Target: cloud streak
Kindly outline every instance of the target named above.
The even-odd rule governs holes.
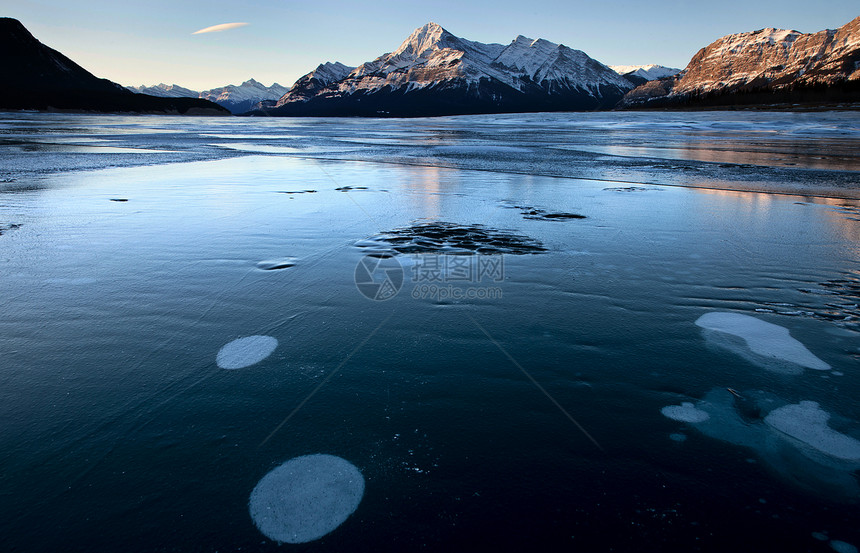
[[[200,34],[215,32],[220,32],[241,27],[249,25],[248,23],[244,22],[236,22],[230,23],[220,24],[204,28],[196,31],[192,33],[193,35]]]

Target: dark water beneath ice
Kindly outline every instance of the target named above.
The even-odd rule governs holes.
[[[563,135],[612,157],[638,132],[648,148],[677,148],[678,136],[662,139],[659,113],[652,122],[625,119],[559,123],[547,115],[441,119],[419,122],[214,120],[3,116],[0,152],[8,182],[0,184],[0,547],[10,551],[276,551],[764,550],[828,551],[815,532],[860,546],[856,465],[811,459],[805,444],[776,440],[742,404],[733,412],[728,387],[761,406],[816,401],[841,433],[860,439],[860,202],[849,199],[688,188],[681,169],[655,168],[651,158],[555,157],[540,144]],[[748,169],[682,158],[706,182],[756,182],[848,191],[857,181],[857,119],[841,115],[759,115],[770,126],[760,148],[784,156],[797,136],[821,147],[796,152],[801,168],[771,162],[759,166],[742,116],[686,113],[699,149],[733,141]],[[331,534],[305,545],[278,545],[259,533],[248,512],[249,494],[266,473],[291,458],[320,453],[340,456],[359,468],[367,483],[359,509]],[[709,311],[740,312],[783,327],[833,370],[775,371],[710,340],[694,321]],[[218,369],[216,355],[230,340],[251,335],[273,336],[279,345],[270,358],[238,371]],[[174,153],[29,151],[33,144],[69,127],[74,138],[107,137],[114,148],[153,148]],[[709,398],[719,406],[706,429],[664,417],[661,408]],[[378,280],[377,263],[402,275],[394,292],[361,280],[361,266]],[[247,155],[237,143],[302,150]],[[448,282],[433,280],[435,262],[450,265]],[[532,211],[583,215],[581,219],[530,217]],[[550,169],[599,180],[546,176]],[[370,138],[409,145],[375,148]],[[806,117],[795,129],[783,120]],[[419,123],[436,130],[412,133]]]

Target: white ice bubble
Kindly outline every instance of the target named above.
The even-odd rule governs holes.
[[[685,434],[679,433],[673,433],[669,435],[669,438],[673,441],[680,443],[686,441],[687,437]]]
[[[751,316],[735,313],[721,312],[712,312],[701,316],[694,324],[705,329],[742,338],[751,352],[765,358],[781,360],[814,370],[830,370],[830,366],[810,352],[804,345],[792,337],[788,329],[759,319]]]
[[[830,547],[838,553],[858,553],[858,549],[853,545],[849,543],[843,541],[837,540],[830,540]]]
[[[711,418],[707,412],[697,408],[690,402],[684,402],[679,406],[669,406],[661,408],[661,413],[668,418],[678,421],[692,423],[701,423]]]
[[[317,454],[293,458],[265,475],[251,493],[249,508],[252,519],[260,531],[269,538],[278,542],[297,543],[309,542],[320,538],[336,529],[356,510],[362,499],[365,485],[363,476],[355,466],[340,457],[324,454]]]
[[[255,364],[267,358],[277,348],[278,343],[277,339],[267,336],[255,335],[237,339],[227,344],[220,349],[216,357],[217,366],[223,369],[238,369],[247,367]]]
[[[764,419],[766,424],[779,431],[831,457],[848,461],[860,461],[860,441],[832,429],[827,424],[830,418],[830,414],[820,408],[818,403],[811,401],[802,401],[798,404],[791,404],[771,411]]]

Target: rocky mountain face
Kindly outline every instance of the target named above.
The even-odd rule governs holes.
[[[4,52],[0,60],[0,72],[4,77],[4,83],[0,90],[0,109],[69,110],[74,111],[168,113],[177,114],[214,114],[227,113],[222,107],[204,100],[158,98],[141,94],[134,94],[118,84],[95,76],[59,52],[42,44],[17,20],[9,18],[0,18],[0,51]]]
[[[641,85],[626,95],[620,105],[624,107],[656,107],[686,105],[726,105],[752,103],[847,101],[860,101],[860,16],[838,29],[807,34],[773,28],[725,36],[702,49],[694,56],[681,74]]]
[[[478,113],[589,110],[611,107],[633,86],[628,80],[582,52],[541,39],[535,40],[520,36],[507,45],[473,42],[455,36],[436,24],[430,23],[413,32],[396,50],[354,68],[338,64],[325,64],[300,79],[277,103],[275,108],[262,107],[260,114],[283,115],[425,116]]]
[[[348,66],[338,62],[333,63],[327,62],[320,65],[314,70],[298,79],[283,98],[280,98],[276,105],[289,102],[306,101],[319,93],[329,85],[346,78],[356,68]]]
[[[143,85],[138,87],[129,87],[131,91],[162,97],[178,98],[176,97],[201,98],[217,103],[235,114],[247,112],[263,101],[275,101],[288,92],[287,88],[275,83],[268,87],[251,78],[238,86],[229,85],[200,92],[188,89],[175,84],[171,85],[161,84],[149,87]]]

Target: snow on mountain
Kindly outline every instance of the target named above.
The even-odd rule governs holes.
[[[646,81],[650,81],[661,78],[673,76],[681,72],[681,69],[674,68],[653,64],[647,65],[613,65],[609,67],[621,75],[631,75],[645,79]]]
[[[457,37],[434,22],[414,30],[397,49],[352,69],[337,63],[339,72],[322,71],[328,64],[323,65],[300,79],[277,103],[278,109],[269,112],[275,114],[405,115],[515,111],[594,109],[610,105],[633,86],[628,80],[582,52],[541,39],[535,40],[520,36],[507,45],[478,43]]]
[[[288,92],[287,88],[274,82],[269,88],[253,79],[249,79],[238,86],[230,85],[201,92],[199,97],[209,99],[225,107],[234,113],[243,113],[250,110],[261,101],[270,100],[276,100]]]
[[[229,85],[205,91],[199,92],[176,85],[168,85],[163,83],[150,87],[142,85],[138,87],[127,87],[130,91],[161,97],[177,98],[181,97],[200,98],[212,101],[228,109],[233,113],[243,113],[252,109],[255,105],[267,100],[276,100],[288,92],[287,88],[275,83],[271,86],[267,87],[253,79],[249,79],[240,85]]]
[[[679,102],[711,102],[744,103],[737,97],[757,95],[756,102],[767,102],[860,101],[860,16],[838,29],[806,34],[791,30],[770,28],[724,36],[699,51],[691,60],[682,74],[657,84],[647,83],[628,93],[624,100],[626,106],[649,105],[666,105]]]
[[[328,85],[341,80],[348,76],[356,68],[347,66],[339,62],[332,63],[328,62],[320,65],[314,70],[298,79],[289,90],[284,97],[289,97],[291,101],[306,101],[318,93]],[[259,109],[264,106],[261,105],[256,108]],[[279,95],[278,100],[282,98]]]
[[[307,75],[316,80],[322,84],[326,84],[343,79],[346,76],[356,68],[354,67],[347,66],[339,62],[326,62],[326,63],[319,65],[314,71]]]
[[[725,36],[698,52],[691,60],[685,76],[676,88],[675,93],[698,93],[737,88],[755,81],[780,84],[795,81],[808,84],[826,84],[843,77],[852,80],[860,77],[856,62],[860,56],[860,16],[838,30],[826,30],[810,34],[804,34],[797,31],[770,28]]]
[[[130,90],[137,93],[147,94],[153,96],[160,97],[177,98],[181,97],[198,98],[200,93],[180,86],[175,84],[171,85],[160,83],[160,84],[150,87],[143,85],[136,87],[126,87]]]
[[[264,100],[273,100],[279,98],[288,92],[287,88],[275,83],[271,86],[267,87],[252,78],[238,86],[230,85],[200,92],[199,97],[213,101],[225,107],[234,113],[242,113],[248,111],[256,104]]]

